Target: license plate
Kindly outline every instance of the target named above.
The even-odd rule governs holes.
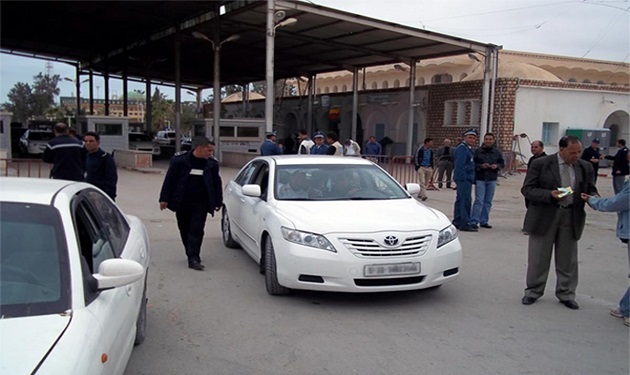
[[[365,277],[371,277],[395,275],[420,274],[420,263],[418,262],[410,263],[384,264],[372,265],[368,265],[364,266],[364,273]]]

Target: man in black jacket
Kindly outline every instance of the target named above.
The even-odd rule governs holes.
[[[87,152],[85,164],[86,166],[86,177],[85,181],[96,186],[102,190],[113,200],[115,201],[117,180],[118,179],[116,166],[112,156],[100,148],[100,135],[94,132],[86,132],[84,138],[85,148]]]
[[[618,151],[614,157],[609,155],[604,157],[608,160],[613,160],[612,174],[613,178],[613,185],[614,193],[617,194],[621,191],[625,180],[625,176],[630,175],[630,168],[627,157],[628,153],[628,149],[626,146],[626,141],[623,139],[619,139],[617,142]]]
[[[208,212],[212,215],[222,207],[222,184],[219,172],[219,164],[212,156],[215,147],[214,143],[203,137],[195,137],[192,142],[192,150],[178,154],[172,158],[160,193],[159,204],[161,210],[167,208],[175,212],[178,226],[187,257],[189,268],[201,271],[205,267],[201,262],[200,254],[204,233],[205,224]]]
[[[581,159],[590,162],[592,165],[594,170],[595,182],[596,183],[599,166],[599,162],[604,156],[600,152],[599,148],[600,140],[596,138],[591,141],[591,147],[585,148],[581,156]]]
[[[469,223],[470,227],[475,228],[479,225],[484,228],[490,229],[489,218],[493,198],[496,190],[498,174],[500,170],[504,168],[505,163],[501,153],[495,146],[495,137],[493,133],[486,133],[481,147],[477,148],[474,152],[475,174],[475,200],[473,205],[471,218]]]
[[[85,150],[83,148],[83,143],[79,140],[68,135],[68,128],[66,124],[62,123],[57,123],[54,127],[55,138],[50,141],[44,151],[42,158],[44,162],[53,164],[50,174],[50,177],[54,179],[62,179],[76,181],[84,181],[85,170],[84,161]]]

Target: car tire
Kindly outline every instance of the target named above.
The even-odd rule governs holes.
[[[223,242],[226,247],[234,249],[240,247],[233,238],[231,232],[229,218],[227,210],[224,205],[222,210],[222,214],[221,227]]]
[[[290,289],[283,286],[279,284],[277,277],[277,270],[275,254],[273,244],[271,239],[268,235],[265,240],[265,280],[266,288],[267,292],[271,295],[285,295],[290,293]]]
[[[134,343],[134,345],[139,345],[145,340],[146,336],[146,324],[147,324],[146,320],[147,306],[148,300],[146,296],[147,283],[147,279],[148,273],[145,278],[144,288],[139,312],[136,324],[136,333]]]

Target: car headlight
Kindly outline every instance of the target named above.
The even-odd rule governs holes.
[[[456,239],[457,237],[457,230],[454,225],[453,226],[452,224],[447,227],[439,232],[439,236],[438,241],[437,248],[439,248],[452,241]]]
[[[284,239],[290,242],[323,250],[325,250],[336,253],[336,250],[332,244],[323,236],[318,234],[281,227],[281,231]]]

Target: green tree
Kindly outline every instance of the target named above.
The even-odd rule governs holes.
[[[174,122],[174,118],[173,101],[166,98],[165,94],[164,94],[156,87],[151,99],[152,109],[153,130],[160,130],[168,124],[169,125]]]
[[[44,75],[40,72],[38,75],[34,76],[33,90],[32,95],[32,107],[33,115],[37,117],[44,117],[49,108],[56,106],[55,105],[55,97],[59,95],[60,91],[58,85],[61,79],[59,75]]]
[[[9,112],[13,113],[13,121],[20,122],[25,124],[33,114],[32,107],[32,90],[29,84],[20,82],[18,82],[10,90],[7,96],[9,101],[3,104],[3,107]]]

